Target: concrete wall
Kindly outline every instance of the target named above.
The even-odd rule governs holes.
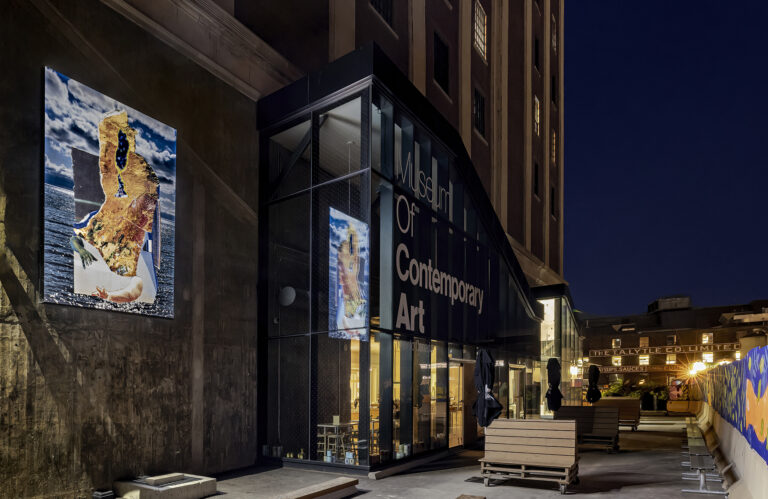
[[[768,466],[761,456],[751,447],[745,437],[733,426],[725,420],[707,403],[703,403],[703,410],[702,419],[706,419],[713,427],[718,437],[720,444],[720,449],[726,457],[729,463],[733,464],[738,481],[733,485],[729,498],[734,499],[747,499],[752,498],[756,499],[764,497],[768,488]]]
[[[254,103],[96,0],[13,0],[0,3],[0,51],[3,63],[0,79],[0,372],[0,496],[17,497],[40,495],[88,496],[92,488],[109,487],[114,479],[138,474],[180,470],[208,473],[250,465],[256,458],[256,285],[257,139]],[[178,129],[175,287],[176,319],[169,320],[39,303],[42,241],[43,69],[46,65]]]

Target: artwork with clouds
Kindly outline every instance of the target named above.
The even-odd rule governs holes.
[[[44,255],[43,300],[52,303],[172,318],[174,313],[174,262],[176,158],[176,130],[140,112],[49,68],[45,68],[44,193]]]
[[[368,323],[369,267],[370,254],[369,249],[369,230],[367,224],[333,208],[329,210],[329,337],[343,339],[356,339],[368,342]]]

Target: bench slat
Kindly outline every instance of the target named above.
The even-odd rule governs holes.
[[[490,436],[486,435],[486,445],[489,443],[508,444],[531,445],[540,445],[542,441],[542,438],[530,437],[506,436]],[[570,436],[569,438],[547,439],[547,445],[551,447],[573,447],[576,441],[575,436]]]
[[[555,447],[540,445],[528,445],[500,444],[486,443],[485,446],[486,453],[495,451],[502,452],[532,454],[547,456],[576,456],[575,447],[565,448],[567,447]]]
[[[503,464],[527,464],[554,467],[569,467],[575,464],[576,461],[575,456],[558,456],[520,453],[490,451],[485,453],[484,462]]]

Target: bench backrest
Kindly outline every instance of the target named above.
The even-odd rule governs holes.
[[[497,463],[559,467],[570,467],[575,464],[577,459],[576,438],[576,420],[540,420],[534,419],[526,420],[504,419],[498,419],[485,429],[485,460]]]
[[[639,422],[640,416],[640,401],[639,399],[619,397],[602,397],[596,404],[597,407],[617,407],[619,410],[619,417],[620,421],[632,421]]]
[[[559,410],[555,412],[555,420],[571,419],[576,420],[577,428],[577,434],[582,435],[590,434],[594,435],[613,436],[617,435],[619,430],[619,409],[615,407],[573,406],[562,406]]]

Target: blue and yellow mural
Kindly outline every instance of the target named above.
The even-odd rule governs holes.
[[[766,392],[768,387],[768,347],[752,349],[743,360],[719,366],[709,371],[703,383],[704,399],[726,420],[743,434],[753,449],[768,463],[768,396]]]

